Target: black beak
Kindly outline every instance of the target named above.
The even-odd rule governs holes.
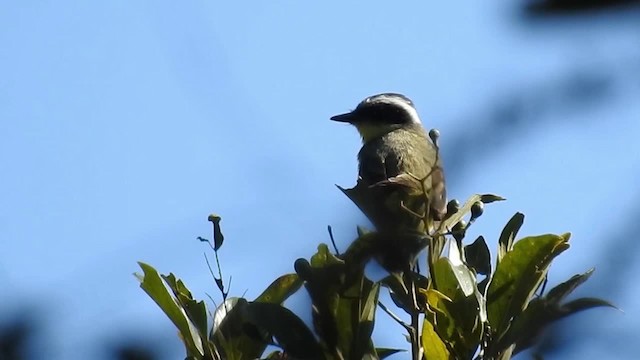
[[[339,122],[352,123],[357,119],[353,113],[354,112],[351,112],[347,113],[336,115],[330,118],[330,120]]]

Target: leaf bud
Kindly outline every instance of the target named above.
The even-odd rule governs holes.
[[[466,221],[464,220],[460,220],[459,222],[454,225],[452,230],[452,234],[455,240],[459,242],[464,238],[467,225]]]
[[[434,145],[438,146],[438,142],[440,135],[440,134],[439,130],[435,129],[431,129],[428,134],[431,140],[434,144]]]
[[[484,205],[482,202],[478,201],[473,204],[471,208],[471,220],[474,220],[482,215],[484,210]]]
[[[457,199],[453,199],[449,201],[447,205],[447,215],[452,215],[458,211],[460,207],[460,203]]]

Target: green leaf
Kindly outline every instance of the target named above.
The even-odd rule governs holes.
[[[448,261],[448,266],[451,270],[456,278],[458,287],[462,292],[465,297],[471,296],[474,293],[476,285],[476,277],[464,263],[462,259],[462,255],[460,253],[457,242],[451,241],[449,243],[449,258],[440,258],[437,263],[444,259]],[[438,277],[438,273],[436,270],[436,278]]]
[[[575,275],[570,279],[553,288],[546,296],[537,298],[531,301],[528,307],[520,314],[515,317],[511,325],[499,342],[497,348],[502,349],[510,347],[516,343],[515,353],[523,350],[532,345],[533,341],[542,330],[548,325],[565,317],[590,308],[606,306],[615,308],[612,304],[601,299],[593,298],[582,298],[563,304],[559,304],[563,299],[591,276],[593,269],[581,274]]]
[[[298,259],[295,264],[295,268],[299,275],[304,278],[305,283],[305,287],[311,299],[313,305],[312,309],[313,325],[316,332],[327,349],[333,354],[339,349],[338,342],[339,337],[336,316],[340,298],[338,294],[340,283],[340,277],[336,275],[333,269],[336,265],[330,264],[333,260],[326,245],[322,244],[318,248],[318,252],[312,256],[311,263],[303,259]]]
[[[241,308],[246,306],[247,302],[244,298],[232,297],[226,300],[214,310],[212,331],[219,331],[225,322],[229,321],[229,323],[239,325],[234,328],[237,330],[232,336],[240,335],[242,332],[240,324],[244,322]]]
[[[247,332],[248,302],[243,298],[235,298],[229,298],[215,310],[213,317],[213,326],[210,338],[215,348],[221,351],[222,358],[233,360],[251,360],[260,357],[268,345],[269,337],[265,331],[260,329],[250,328],[255,331],[251,333]]]
[[[377,307],[378,298],[380,286],[380,284],[373,284],[371,289],[365,301],[363,310],[360,315],[360,323],[371,323],[371,326],[375,320],[375,314]],[[374,330],[372,326],[370,330]],[[369,334],[371,333],[369,330]]]
[[[601,299],[593,298],[581,298],[562,305],[550,302],[548,298],[538,298],[531,301],[530,306],[520,315],[515,318],[512,325],[499,342],[499,348],[506,348],[516,343],[515,353],[522,351],[532,345],[537,337],[544,329],[552,323],[566,317],[581,311],[597,307],[615,307],[608,302]]]
[[[440,227],[446,232],[450,232],[457,223],[464,218],[464,216],[471,212],[471,207],[478,201],[485,203],[488,203],[505,200],[505,199],[496,195],[487,194],[481,195],[476,194],[471,196],[465,203],[462,207],[459,208],[457,212],[452,215],[441,222]]]
[[[360,340],[366,333],[366,327],[361,329],[362,324],[360,319],[369,317],[371,306],[364,306],[378,290],[373,290],[373,283],[364,276],[364,264],[355,264],[347,260],[341,260],[330,253],[326,245],[322,244],[318,248],[318,252],[311,257],[310,269],[306,269],[305,287],[311,298],[313,306],[312,314],[314,327],[328,353],[327,357],[336,358],[360,358],[375,351],[371,341]]]
[[[328,265],[334,265],[343,264],[344,262],[331,253],[327,245],[323,243],[319,245],[318,244],[317,253],[312,256],[310,263],[312,267],[322,267]]]
[[[423,325],[421,337],[422,346],[424,351],[424,358],[431,360],[447,360],[452,359],[451,354],[449,350],[446,345],[435,330],[434,326],[430,321],[424,320]]]
[[[619,309],[616,306],[605,300],[597,298],[581,298],[568,302],[561,306],[561,309],[563,313],[563,317],[571,315],[575,313],[597,307],[610,307],[615,309]]]
[[[556,286],[549,291],[545,297],[549,301],[553,303],[559,303],[563,300],[572,292],[579,286],[585,282],[590,278],[593,273],[595,269],[591,268],[586,272],[582,274],[577,274],[573,276],[568,280]]]
[[[569,247],[568,239],[569,233],[561,236],[548,234],[539,236],[523,238],[514,244],[512,251],[506,253],[504,257],[497,267],[488,286],[487,299],[488,320],[498,339],[506,331],[512,318],[522,312],[527,306],[532,296],[543,280],[553,259]]]
[[[485,204],[486,204],[499,201],[503,201],[506,199],[502,197],[497,195],[489,194],[482,194],[484,195],[480,195],[480,201]]]
[[[454,317],[450,312],[450,308],[452,308],[452,299],[435,289],[431,288],[429,289],[420,289],[420,292],[425,296],[427,307],[426,305],[425,320],[431,323],[435,332],[437,333],[439,338],[446,344],[453,346],[451,339],[453,339],[456,333],[456,325]],[[447,346],[448,351],[452,349]]]
[[[358,349],[354,357],[361,358],[371,347],[371,335],[374,329],[375,315],[377,308],[380,284],[375,283],[371,288],[365,300],[357,327],[356,342],[354,349]]]
[[[281,276],[273,282],[269,286],[261,295],[256,298],[255,302],[263,302],[280,304],[293,294],[302,286],[302,282],[297,274],[287,274],[282,276]]]
[[[368,262],[376,251],[378,241],[377,237],[380,235],[376,232],[367,232],[360,235],[352,242],[344,253],[342,257],[345,263],[349,265],[349,266],[362,267]]]
[[[138,262],[144,273],[140,286],[156,303],[165,313],[178,329],[185,343],[187,352],[187,356],[192,356],[201,357],[205,354],[203,346],[203,340],[200,336],[197,329],[187,317],[186,312],[178,305],[165,286],[162,279],[157,271],[151,266],[142,262]]]
[[[499,263],[506,254],[507,252],[511,251],[514,242],[518,232],[522,225],[524,220],[524,214],[517,212],[508,222],[502,231],[499,240],[499,246],[498,250],[497,263]]]
[[[380,284],[388,289],[392,300],[398,307],[404,310],[408,314],[412,313],[414,306],[413,297],[409,290],[405,284],[409,284],[413,283],[419,289],[426,289],[429,285],[429,279],[426,277],[416,272],[407,272],[402,275],[398,273],[391,273],[387,276],[379,281]]]
[[[495,352],[499,352],[509,348],[518,343],[525,348],[531,345],[537,337],[544,326],[553,321],[549,313],[543,300],[539,298],[531,301],[527,309],[516,317],[507,331],[500,339],[496,339],[497,345],[494,345],[492,349]]]
[[[360,358],[373,351],[373,347],[370,336],[373,329],[375,311],[377,304],[377,300],[379,289],[379,285],[374,285],[371,281],[360,274],[359,279],[351,284],[351,286],[344,290],[338,289],[333,298],[335,302],[334,314],[338,338],[338,345],[339,353],[343,354],[345,358]]]
[[[450,242],[449,254],[451,258],[441,258],[436,261],[434,268],[434,288],[444,297],[436,302],[434,297],[429,295],[434,293],[432,289],[427,296],[430,307],[437,310],[432,321],[435,327],[436,332],[445,343],[456,358],[468,358],[474,353],[481,340],[483,329],[483,323],[487,317],[484,308],[484,299],[476,288],[475,275],[462,263],[456,250],[457,246],[455,242]]]
[[[479,236],[473,243],[464,247],[464,256],[465,262],[469,267],[473,269],[479,274],[484,275],[488,275],[491,271],[491,257],[489,249],[483,236]]]
[[[290,357],[301,359],[316,359],[320,358],[321,351],[320,347],[312,333],[302,320],[289,310],[277,304],[258,302],[253,302],[248,304],[247,311],[247,320],[258,328],[263,329],[275,338],[277,342]]]
[[[194,300],[190,291],[186,287],[182,281],[176,278],[174,274],[170,273],[168,276],[162,275],[161,276],[172,291],[179,304],[184,310],[188,317],[198,330],[202,338],[206,340],[208,331],[207,310],[204,301],[199,301]]]
[[[478,336],[481,336],[484,326],[478,327],[477,320],[484,324],[487,320],[486,306],[485,297],[479,292],[476,276],[462,260],[457,242],[449,241],[449,258],[451,262],[452,268],[463,293],[466,298],[464,312],[467,313],[466,320],[473,316],[473,321],[466,325],[473,327],[471,331]]]
[[[399,349],[383,348],[377,348],[375,349],[379,359],[381,360],[386,358],[397,353],[404,352],[406,352],[406,350]]]

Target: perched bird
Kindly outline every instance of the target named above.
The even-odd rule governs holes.
[[[359,177],[356,187],[344,191],[365,214],[384,238],[384,252],[389,253],[381,262],[385,268],[403,266],[399,264],[385,266],[384,262],[394,262],[406,260],[405,252],[409,252],[414,258],[417,252],[400,249],[403,245],[397,240],[408,234],[424,234],[427,230],[425,220],[440,220],[446,212],[446,194],[443,170],[437,147],[425,130],[412,101],[403,95],[394,93],[384,93],[364,98],[353,111],[331,117],[333,121],[349,123],[356,127],[362,138],[363,145],[358,154],[359,168]]]

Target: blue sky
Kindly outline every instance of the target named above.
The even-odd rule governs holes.
[[[345,248],[363,218],[333,184],[348,186],[355,182],[359,138],[353,129],[328,121],[329,116],[351,109],[365,96],[384,91],[402,92],[413,99],[426,126],[439,128],[451,196],[461,200],[476,192],[493,192],[509,198],[506,203],[491,205],[472,231],[493,242],[512,213],[522,210],[527,216],[523,234],[573,231],[572,249],[557,260],[551,275],[552,284],[596,265],[593,289],[606,289],[599,274],[616,261],[601,255],[618,240],[609,236],[627,223],[624,214],[633,210],[639,195],[636,183],[640,170],[640,62],[638,13],[612,13],[569,20],[523,21],[516,2],[485,4],[471,1],[441,2],[363,3],[275,1],[263,4],[195,2],[33,2],[0,3],[0,168],[4,174],[0,191],[0,281],[9,297],[0,312],[17,311],[24,304],[35,307],[45,327],[41,335],[48,359],[67,359],[98,354],[100,343],[120,332],[134,331],[169,340],[167,346],[180,356],[180,344],[169,323],[132,278],[138,259],[180,276],[199,297],[216,293],[202,254],[207,250],[194,237],[209,236],[208,213],[221,214],[226,240],[222,253],[224,273],[233,276],[232,295],[256,296],[277,275],[291,271],[294,259],[311,256],[317,243],[328,240],[326,226],[332,224],[339,243]],[[624,334],[638,328],[637,285],[603,294],[625,310],[625,315],[605,310],[579,315],[592,322],[607,316],[608,322],[584,333],[589,340],[605,334]],[[382,314],[377,334],[381,346],[404,346],[398,329]],[[578,359],[612,350],[592,340],[571,350]],[[639,345],[622,340],[618,350],[637,353]],[[519,130],[486,132],[499,119],[507,119],[501,127]],[[292,299],[293,308],[305,301]]]

